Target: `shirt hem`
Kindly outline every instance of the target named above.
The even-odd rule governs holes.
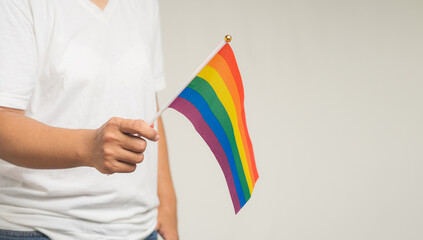
[[[21,96],[13,95],[0,94],[0,106],[3,107],[18,109],[22,110],[26,110],[27,107],[29,102],[29,99],[26,97]]]

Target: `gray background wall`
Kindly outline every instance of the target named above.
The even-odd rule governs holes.
[[[233,37],[232,46],[235,52],[244,82],[247,120],[260,176],[251,200],[235,217],[223,175],[213,155],[188,121],[174,110],[169,110],[163,115],[168,138],[172,170],[178,198],[180,235],[183,240],[198,239],[323,239],[373,239],[423,239],[423,95],[423,1],[398,0],[394,1],[356,0],[263,0],[259,1],[223,0],[160,0],[167,88],[158,95],[162,106],[229,32]]]

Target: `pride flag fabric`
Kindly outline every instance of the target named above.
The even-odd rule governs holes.
[[[258,178],[253,149],[249,135],[246,122],[244,106],[244,93],[242,81],[234,54],[229,44],[227,42],[220,50],[176,98],[169,107],[178,111],[188,118],[198,132],[207,144],[215,156],[224,174],[234,208],[236,214],[241,209],[250,198],[256,182]]]

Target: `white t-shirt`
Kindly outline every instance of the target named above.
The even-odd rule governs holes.
[[[75,129],[98,128],[113,116],[134,119],[151,119],[156,111],[155,92],[164,87],[158,7],[158,0],[110,0],[103,12],[88,0],[0,0],[0,106],[25,110],[25,115],[51,126]],[[144,160],[133,173],[106,175],[99,173],[95,168],[83,167],[60,170],[38,170],[19,167],[0,160],[0,229],[17,230],[39,230],[53,239],[143,239],[155,229],[158,203],[157,192],[157,144],[149,141]]]

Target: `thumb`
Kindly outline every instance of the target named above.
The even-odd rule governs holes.
[[[150,126],[149,127],[148,123],[142,120],[124,119],[122,119],[119,126],[119,130],[124,133],[132,134],[136,134],[141,137],[148,139],[152,141],[157,141],[159,138],[157,131]]]

